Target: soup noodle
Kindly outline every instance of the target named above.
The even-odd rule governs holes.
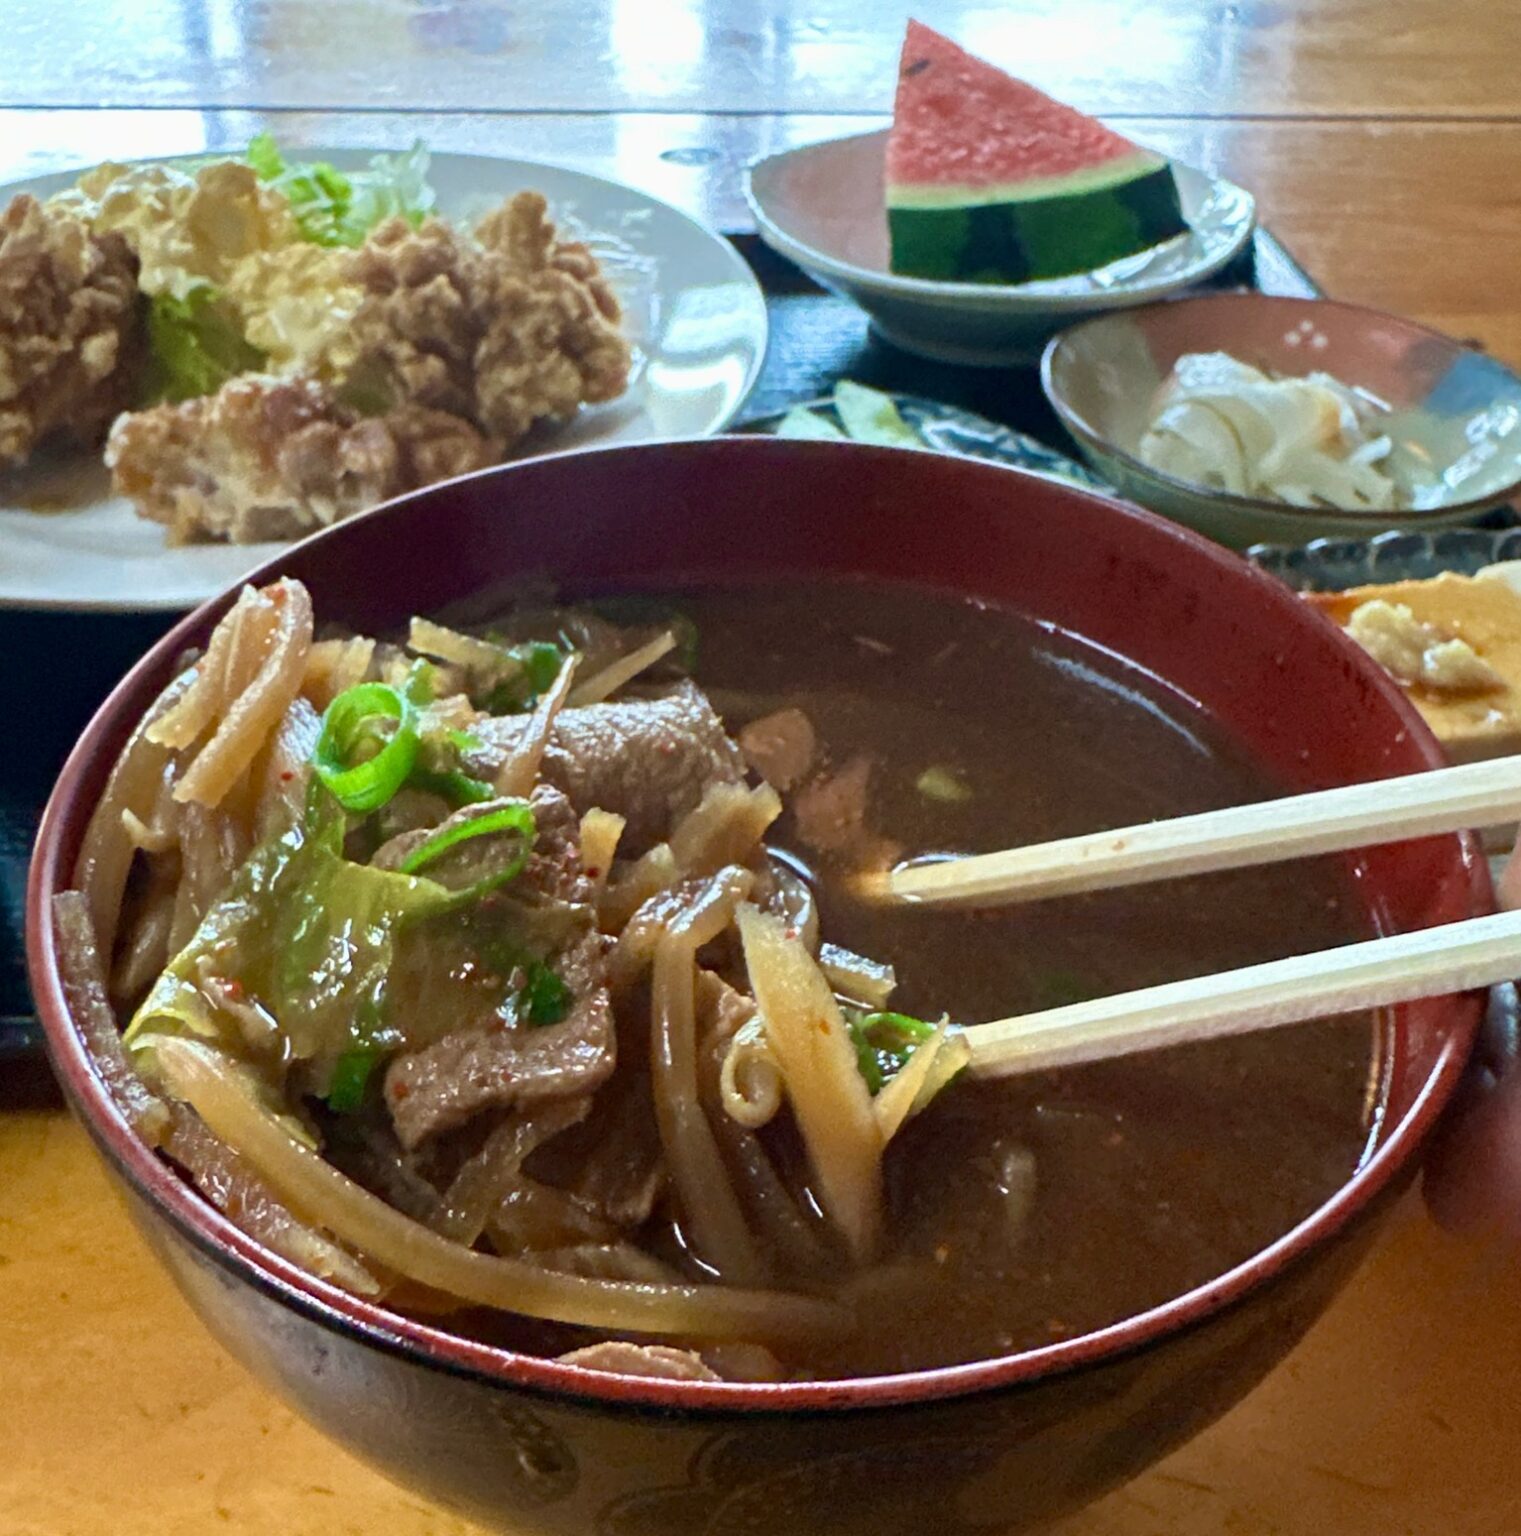
[[[307,592],[289,579],[243,595],[129,740],[90,823],[72,890],[57,902],[61,961],[71,1006],[110,1090],[138,1133],[259,1242],[328,1281],[478,1336],[602,1369],[713,1380],[881,1373],[1006,1353],[1114,1320],[1218,1274],[1308,1214],[1353,1168],[1379,1098],[1370,1021],[1350,1019],[1018,1082],[968,1083],[960,1023],[1365,935],[1336,866],[1305,864],[983,914],[872,909],[853,898],[850,876],[925,851],[973,851],[1248,798],[1266,790],[1200,712],[1121,662],[1012,615],[904,589],[819,583],[514,609],[482,627],[415,618],[404,642],[317,633]]]

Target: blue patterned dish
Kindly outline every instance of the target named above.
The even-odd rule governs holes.
[[[1390,531],[1371,538],[1321,538],[1299,546],[1259,544],[1245,552],[1253,563],[1300,592],[1333,591],[1376,583],[1428,579],[1446,571],[1471,576],[1484,567],[1502,561],[1521,559],[1521,527],[1498,529],[1457,528],[1428,533]]]
[[[1056,478],[1088,488],[1112,491],[1111,487],[1089,469],[1033,437],[961,408],[911,395],[893,393],[891,397],[904,421],[912,428],[926,448],[994,462]],[[774,435],[787,412],[772,412],[744,422],[739,430]],[[832,399],[825,397],[802,404],[804,408],[838,429],[842,426]]]

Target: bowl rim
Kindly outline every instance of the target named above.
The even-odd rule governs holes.
[[[864,266],[831,255],[792,234],[773,217],[755,186],[756,173],[825,146],[844,142],[886,137],[887,129],[875,129],[797,145],[752,159],[743,170],[742,191],[764,241],[782,256],[836,281],[887,297],[933,304],[938,300],[956,300],[973,309],[1011,314],[1089,314],[1157,302],[1166,295],[1209,279],[1232,261],[1251,240],[1257,226],[1256,199],[1250,191],[1225,177],[1179,162],[1175,169],[1244,200],[1245,214],[1238,233],[1217,252],[1190,266],[1185,273],[1147,283],[1121,284],[1110,290],[1065,294],[1040,292],[1041,284],[1065,279],[1043,279],[1021,284],[976,283],[918,278]]]
[[[1462,1078],[1483,1011],[1479,994],[1455,994],[1445,1000],[1456,1016],[1435,1061],[1404,1116],[1336,1191],[1286,1233],[1232,1268],[1175,1298],[1086,1334],[1005,1357],[894,1375],[811,1382],[704,1383],[615,1375],[469,1340],[354,1295],[303,1270],[248,1237],[139,1138],[109,1093],[68,1007],[57,965],[51,897],[69,887],[62,853],[92,809],[84,796],[99,739],[140,716],[158,674],[203,626],[221,616],[245,583],[274,580],[293,551],[343,535],[341,523],[308,536],[178,621],[117,684],[85,728],[61,770],[42,817],[26,884],[25,930],[28,972],[51,1064],[75,1115],[130,1191],[203,1256],[260,1294],[336,1334],[418,1365],[498,1389],[527,1391],[585,1409],[715,1420],[823,1413],[879,1413],[1007,1390],[1113,1361],[1192,1329],[1233,1306],[1346,1230],[1406,1173]],[[542,463],[599,455],[696,454],[739,450],[752,455],[834,453],[901,455],[905,450],[868,445],[727,435],[551,453],[475,472],[440,486],[509,475]],[[1295,601],[1289,589],[1222,546],[1116,497],[1062,483],[1053,494],[1099,502],[1108,514],[1141,522],[1259,588],[1271,602]],[[1324,626],[1373,690],[1391,704],[1433,767],[1445,760],[1435,739],[1398,687],[1329,620],[1306,606],[1306,621]],[[1474,912],[1494,910],[1489,872],[1471,833],[1456,838]],[[362,517],[396,516],[440,490],[434,485],[387,502]],[[1023,470],[966,460],[968,473],[1026,476]],[[1027,476],[1050,489],[1048,477]]]
[[[1098,430],[1060,390],[1054,372],[1065,344],[1081,331],[1118,318],[1114,312],[1087,316],[1058,332],[1047,341],[1041,355],[1039,373],[1042,392],[1062,425],[1078,442],[1114,458],[1138,481],[1156,483],[1165,489],[1227,510],[1270,518],[1285,525],[1328,518],[1367,524],[1371,530],[1386,525],[1395,516],[1406,531],[1418,531],[1421,518],[1448,519],[1485,510],[1514,498],[1521,489],[1521,463],[1514,477],[1494,492],[1425,509],[1382,511],[1369,509],[1305,508],[1274,500],[1208,488],[1149,465]],[[1305,307],[1327,307],[1397,325],[1450,348],[1453,354],[1483,357],[1508,374],[1521,390],[1521,379],[1511,367],[1488,352],[1400,314],[1329,297],[1270,294],[1258,292],[1181,293],[1141,305],[1127,306],[1125,320],[1140,325],[1146,312],[1167,306],[1265,304]]]

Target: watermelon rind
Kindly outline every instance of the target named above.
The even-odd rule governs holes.
[[[1171,166],[1164,160],[1139,174],[1107,186],[1057,189],[1049,194],[947,206],[889,204],[887,211],[893,273],[935,281],[1014,284],[1090,271],[1147,250],[1188,231]]]

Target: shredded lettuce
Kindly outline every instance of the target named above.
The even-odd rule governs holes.
[[[427,180],[429,153],[419,139],[406,153],[374,155],[367,171],[345,173],[327,161],[300,162],[287,160],[270,134],[264,133],[252,139],[245,157],[258,176],[285,195],[305,239],[321,246],[359,247],[378,224],[397,215],[416,228],[433,208],[435,196]]]
[[[149,358],[144,381],[145,403],[178,402],[214,393],[230,378],[263,367],[267,356],[247,341],[231,311],[215,288],[208,285],[194,288],[183,298],[160,292],[147,300],[147,331]]]

